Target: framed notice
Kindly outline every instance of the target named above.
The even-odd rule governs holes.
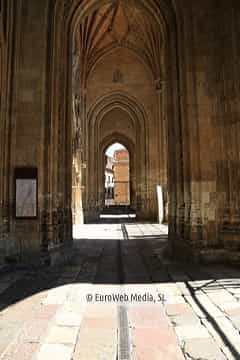
[[[37,168],[17,168],[15,171],[15,199],[16,197],[15,206],[15,217],[18,219],[33,219],[37,218],[38,214],[38,183]]]

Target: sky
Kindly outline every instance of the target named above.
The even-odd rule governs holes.
[[[118,150],[125,149],[125,147],[119,143],[115,143],[109,147],[106,152],[106,155],[113,157],[115,151]]]

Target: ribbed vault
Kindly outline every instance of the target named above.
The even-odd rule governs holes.
[[[141,7],[137,7],[135,2],[123,0],[116,0],[105,5],[94,11],[79,24],[76,29],[74,43],[75,61],[81,61],[80,81],[84,83],[88,75],[95,64],[105,53],[117,47],[125,47],[130,49],[137,53],[142,59],[152,72],[153,76],[156,80],[160,78],[161,74],[161,62],[163,43],[162,35],[158,25],[154,19],[150,17],[148,13]]]

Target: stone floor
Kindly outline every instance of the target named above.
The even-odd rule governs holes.
[[[75,229],[75,256],[67,266],[42,269],[38,271],[30,270],[22,270],[0,275],[0,359],[9,360],[54,360],[117,360],[172,360],[191,359],[206,360],[240,359],[240,270],[218,265],[212,266],[195,266],[171,262],[163,255],[167,239],[167,229],[164,225],[146,224],[85,225]]]

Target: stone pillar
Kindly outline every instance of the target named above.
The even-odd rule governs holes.
[[[14,34],[14,28],[13,24],[15,17],[15,5],[13,0],[2,1],[0,12],[0,264],[8,257],[12,257],[17,258],[19,253],[19,248],[14,233],[11,216],[13,213],[13,201],[11,198],[10,191],[13,185],[12,180],[11,167],[12,125],[12,89],[13,63],[15,59],[13,56]]]
[[[167,156],[168,158],[168,139],[166,119],[166,98],[165,100],[166,94],[165,81],[162,79],[156,79],[157,105],[157,118],[158,122],[159,146],[159,182],[157,185],[161,187],[163,204],[162,205],[163,207],[162,222],[168,222],[168,188],[167,183],[168,185],[167,173],[168,161]]]

